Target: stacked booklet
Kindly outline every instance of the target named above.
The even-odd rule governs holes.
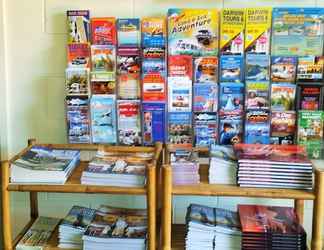
[[[197,184],[200,182],[199,167],[198,156],[197,152],[187,149],[178,149],[170,153],[170,158],[173,176],[173,183],[176,185],[184,185]]]
[[[64,219],[59,226],[59,243],[58,247],[61,248],[78,249],[82,249],[83,245],[82,237],[87,228],[90,224],[94,217],[96,210],[84,207],[77,206],[73,206],[66,217]]]
[[[299,220],[293,208],[285,207],[264,206],[254,205],[239,205],[238,208],[242,229],[242,249],[251,250],[260,249],[265,250],[276,249],[281,250],[286,249],[303,250],[307,249],[306,233],[302,226],[300,225]]]
[[[109,186],[132,187],[140,187],[145,185],[146,177],[146,168],[148,161],[146,158],[142,158],[137,156],[123,155],[116,155],[104,156],[101,154],[97,154],[89,163],[88,167],[83,171],[81,179],[81,183],[88,185],[104,185]]]
[[[26,152],[11,164],[11,183],[50,184],[64,184],[74,169],[79,163],[80,159],[80,152],[76,150],[69,150],[53,149],[48,147],[40,146],[34,146]]]
[[[237,162],[232,146],[224,146],[220,145],[212,144],[210,148],[210,156],[209,179],[209,184],[236,184],[237,178]]]
[[[198,250],[202,249],[207,250],[217,250],[221,249],[236,250],[241,250],[241,229],[238,213],[218,208],[213,208],[201,205],[191,204],[188,209],[186,217],[187,225],[186,246],[186,250]]]
[[[39,217],[34,223],[31,227],[22,238],[19,242],[16,247],[16,250],[39,250],[44,248],[48,242],[52,235],[56,227],[59,223],[60,219],[48,217]]]
[[[313,169],[311,161],[307,158],[307,153],[304,147],[299,145],[276,145],[246,144],[235,144],[234,149],[238,162],[238,184],[243,187],[254,187],[277,188],[308,189],[312,189],[313,183]]]
[[[146,250],[147,221],[147,211],[143,209],[130,209],[116,208],[105,206],[100,206],[96,213],[94,218],[88,227],[83,237],[84,245],[84,250],[114,250],[119,249]]]

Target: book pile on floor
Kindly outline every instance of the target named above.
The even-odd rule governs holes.
[[[256,144],[252,145],[246,144],[235,144],[234,150],[238,160],[238,184],[243,187],[255,187],[278,188],[307,189],[312,189],[313,179],[313,169],[311,161],[308,159],[305,147],[298,145],[264,145]]]
[[[56,227],[60,221],[60,219],[47,217],[39,217],[33,224],[31,227],[18,243],[16,247],[16,250],[32,250],[43,249],[43,248],[47,243],[51,237]]]
[[[236,184],[237,172],[237,161],[232,147],[218,145],[212,144],[210,148],[210,156],[209,179],[209,184]]]
[[[87,185],[105,185],[109,186],[132,187],[137,187],[145,185],[146,177],[146,168],[148,161],[152,158],[143,157],[139,156],[125,155],[118,155],[118,154],[107,156],[102,150],[90,161],[88,167],[83,171],[81,179],[81,183]]]
[[[83,244],[82,237],[93,218],[96,210],[84,207],[77,206],[73,206],[71,210],[70,210],[68,214],[60,224],[59,227],[59,243],[58,248],[82,249]]]
[[[84,243],[84,250],[88,250],[92,249],[101,250],[129,249],[136,250],[146,250],[147,218],[147,211],[140,209],[124,209],[105,206],[101,206],[96,213],[94,218],[90,225],[87,229],[83,237]]]
[[[241,250],[241,231],[238,213],[227,210],[199,205],[191,204],[188,208],[186,217],[187,225],[186,246],[186,250],[194,250],[198,249],[211,250],[218,249]]]
[[[238,208],[242,229],[242,249],[248,250],[261,249],[265,250],[270,249],[285,249],[306,250],[307,248],[306,244],[307,240],[306,232],[300,224],[297,216],[293,208],[285,207],[262,206],[254,205],[239,205]]]
[[[197,152],[195,152],[191,150],[183,149],[178,149],[173,152],[170,153],[171,164],[173,177],[173,183],[178,185],[191,184],[197,184],[200,182],[199,167],[198,157]]]
[[[34,146],[26,152],[11,164],[11,183],[29,183],[52,184],[64,184],[74,169],[79,163],[80,159],[80,152],[76,150],[67,150],[53,149],[48,147],[38,146]]]

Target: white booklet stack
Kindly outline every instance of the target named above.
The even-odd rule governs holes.
[[[41,184],[64,184],[74,169],[79,163],[80,159],[80,152],[76,150],[69,150],[53,149],[48,147],[40,146],[34,146],[19,158],[11,164],[11,183],[18,183]]]
[[[237,184],[237,162],[232,146],[226,146],[216,145],[212,144],[210,148],[210,157],[209,180],[209,184]]]

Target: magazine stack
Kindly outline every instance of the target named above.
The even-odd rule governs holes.
[[[207,250],[225,249],[234,250],[241,250],[241,230],[238,213],[227,210],[199,205],[191,204],[188,208],[186,217],[187,223],[186,250],[202,249]]]
[[[299,220],[293,208],[285,207],[264,206],[254,205],[239,205],[238,208],[242,229],[242,249],[250,250],[255,249],[286,249],[307,250],[306,232],[300,224]]]
[[[43,249],[46,245],[51,237],[54,231],[60,220],[56,218],[46,217],[39,217],[18,243],[15,249],[18,250],[36,250]]]
[[[87,229],[83,237],[84,245],[84,250],[90,250],[94,249],[99,250],[112,250],[121,249],[144,250],[146,249],[147,219],[147,215],[146,210],[138,209],[130,209],[116,208],[105,206],[101,206],[96,213],[94,218],[90,225]]]
[[[78,164],[80,160],[80,152],[76,150],[65,150],[53,149],[48,147],[38,146],[34,146],[26,152],[16,160],[12,164],[10,169],[11,171],[11,183],[22,183],[45,184],[64,184],[74,169]]]
[[[232,147],[218,145],[212,144],[210,148],[210,156],[209,179],[209,184],[236,184],[237,172],[237,161]]]
[[[103,157],[97,154],[89,163],[88,167],[83,171],[81,179],[81,183],[87,185],[104,185],[108,186],[131,187],[143,187],[145,183],[146,177],[146,165],[147,161],[143,158],[130,156],[123,156],[119,155]]]
[[[254,187],[277,188],[306,189],[312,189],[313,169],[311,161],[308,159],[305,147],[298,145],[281,145],[241,144],[234,145],[234,150],[238,160],[238,184],[243,187]]]
[[[58,247],[61,248],[78,249],[82,249],[83,242],[82,237],[93,218],[96,210],[88,208],[77,206],[73,206],[66,217],[63,220],[59,226],[59,243]]]
[[[177,185],[178,185],[198,184],[200,182],[199,167],[198,157],[197,152],[191,151],[193,150],[182,149],[178,149],[170,153],[172,171],[173,175],[173,183]]]

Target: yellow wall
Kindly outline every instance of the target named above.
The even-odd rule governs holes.
[[[2,158],[6,158],[24,147],[28,138],[35,138],[42,142],[65,142],[64,101],[64,71],[66,63],[66,54],[65,50],[66,40],[65,11],[69,9],[90,9],[92,16],[136,17],[158,15],[165,15],[168,7],[202,7],[207,8],[273,6],[324,6],[324,0],[308,0],[304,1],[284,0],[225,0],[122,0],[118,1],[110,0],[0,0],[0,141]],[[44,215],[64,216],[72,204],[88,205],[94,207],[101,203],[108,203],[114,205],[131,206],[135,205],[139,207],[145,206],[145,200],[140,197],[120,197],[96,195],[40,194],[40,212]],[[256,202],[260,203],[293,205],[287,201],[283,203],[266,200],[222,198],[179,197],[175,201],[175,222],[183,222],[185,207],[191,202],[199,202],[216,206],[235,209],[237,202],[244,203]],[[12,194],[12,209],[15,235],[27,220],[28,212],[25,193]],[[311,203],[306,204],[306,230],[310,232],[310,213]]]

